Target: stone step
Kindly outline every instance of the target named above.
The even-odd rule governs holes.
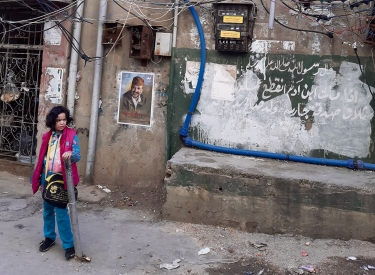
[[[165,180],[166,192],[166,200],[163,206],[163,218],[168,220],[213,225],[236,228],[251,232],[271,234],[295,234],[319,238],[357,239],[371,241],[375,241],[375,189],[374,178],[375,172],[369,171],[355,171],[345,168],[333,167],[225,154],[188,148],[182,148],[167,164],[167,172]]]

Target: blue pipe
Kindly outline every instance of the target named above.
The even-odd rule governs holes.
[[[203,30],[198,16],[193,6],[190,6],[189,9],[194,19],[197,26],[200,39],[200,47],[201,45],[200,54],[201,52],[200,69],[198,79],[195,91],[184,123],[182,128],[180,130],[180,136],[183,140],[183,138],[188,136],[188,129],[194,111],[195,111],[200,95],[203,79],[205,69],[206,57],[206,48]]]
[[[188,136],[188,128],[194,111],[198,102],[201,90],[206,60],[205,43],[203,30],[198,16],[193,6],[189,7],[198,29],[201,45],[201,57],[200,70],[197,85],[183,126],[180,130],[180,138],[186,146],[193,147],[223,153],[238,155],[250,156],[267,158],[290,161],[313,164],[322,165],[342,167],[346,167],[350,169],[358,169],[375,170],[375,164],[367,163],[357,159],[339,160],[319,158],[300,156],[285,154],[274,153],[250,150],[236,149],[206,144],[194,140]]]
[[[352,169],[358,169],[375,170],[375,164],[364,163],[363,161],[359,160],[350,159],[346,160],[339,160],[319,158],[299,156],[294,155],[274,153],[258,151],[230,148],[212,145],[207,144],[196,141],[189,137],[185,137],[185,145],[188,146],[217,152],[237,155],[241,155],[259,157],[290,161],[306,163],[320,165],[335,166],[340,167],[346,167]]]

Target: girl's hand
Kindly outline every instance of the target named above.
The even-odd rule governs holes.
[[[65,152],[62,156],[63,161],[65,161],[71,158],[72,154],[72,151],[69,151]]]

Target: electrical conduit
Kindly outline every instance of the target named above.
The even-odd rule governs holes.
[[[358,169],[375,170],[375,164],[367,163],[360,160],[353,159],[343,160],[339,160],[319,158],[300,156],[285,154],[274,153],[258,151],[229,148],[202,143],[194,140],[188,136],[188,129],[193,113],[194,112],[198,102],[201,90],[206,60],[205,43],[203,30],[198,16],[194,7],[190,6],[189,9],[197,26],[201,45],[201,59],[200,70],[196,88],[186,117],[183,125],[179,132],[181,139],[186,146],[199,148],[201,149],[223,153],[239,155],[259,157],[291,161],[312,164],[332,166],[345,167],[352,169]]]
[[[94,166],[96,145],[97,131],[98,122],[99,106],[100,92],[101,88],[103,59],[98,59],[100,60],[95,61],[94,82],[92,96],[92,102],[90,120],[89,136],[88,145],[88,152],[86,166],[86,171],[85,180],[86,184],[93,185],[93,180]],[[107,0],[100,0],[100,8],[97,37],[96,54],[97,57],[102,57],[103,55],[102,32],[103,34],[103,24],[106,19],[107,5]]]
[[[73,39],[73,43],[71,51],[71,57],[69,71],[68,85],[67,106],[69,110],[72,117],[74,117],[74,107],[76,88],[77,71],[78,63],[78,53],[73,49],[79,49],[79,44],[81,40],[81,32],[82,22],[79,21],[74,23]],[[77,6],[78,8],[76,12],[76,17],[80,19],[83,15],[84,5],[85,0],[77,0]]]
[[[197,26],[200,39],[200,47],[201,47],[200,51],[201,55],[200,60],[200,69],[197,83],[195,91],[184,123],[182,128],[180,130],[180,137],[183,139],[188,136],[188,129],[193,113],[194,112],[200,96],[200,93],[202,85],[205,67],[206,59],[206,48],[203,30],[198,16],[193,6],[190,6],[189,9],[192,15]]]

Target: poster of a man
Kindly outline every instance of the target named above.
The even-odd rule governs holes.
[[[119,104],[118,123],[130,124],[146,126],[150,126],[151,122],[152,110],[152,103],[154,76],[152,73],[121,72],[121,82],[119,94]]]

